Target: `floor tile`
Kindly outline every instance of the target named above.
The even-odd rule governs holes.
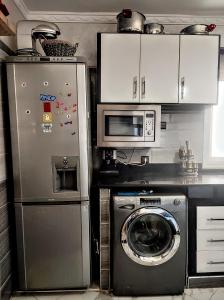
[[[186,300],[211,300],[213,296],[216,292],[216,289],[210,288],[206,288],[208,289],[187,289],[185,290],[183,299]]]
[[[219,288],[215,289],[215,291],[213,295],[210,299],[211,300],[224,300],[224,288]]]
[[[69,294],[62,295],[56,299],[59,300],[96,300],[96,299],[98,300],[99,292],[87,291],[89,292],[79,293],[67,293]],[[39,298],[38,300],[43,300],[41,299]],[[44,300],[46,299],[42,299]]]
[[[183,295],[175,296],[140,297],[118,297],[111,294],[104,293],[100,293],[96,291],[79,292],[57,293],[42,294],[24,295],[25,294],[13,296],[12,295],[11,300],[224,300],[224,288],[210,288],[206,289],[186,289]]]
[[[172,300],[172,296],[149,296],[145,297],[138,297],[132,299],[136,300]]]
[[[36,300],[35,296],[27,295],[13,295],[10,300]]]
[[[184,298],[184,296],[183,295],[179,295],[177,296],[172,296],[172,300],[183,300]]]
[[[117,297],[112,295],[113,294],[101,293],[97,296],[96,300],[120,300],[121,297]],[[126,297],[125,299],[127,299]]]

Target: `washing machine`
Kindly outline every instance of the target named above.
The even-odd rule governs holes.
[[[112,208],[112,279],[113,293],[118,296],[139,296],[162,295],[174,295],[183,293],[186,281],[187,247],[187,220],[186,197],[181,194],[157,194],[125,193],[119,193],[113,196]]]

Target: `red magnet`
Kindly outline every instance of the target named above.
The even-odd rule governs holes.
[[[64,107],[64,111],[67,111],[69,109],[66,107]]]
[[[51,103],[49,102],[45,102],[43,103],[44,107],[44,112],[47,112],[45,113],[50,112],[51,112]]]

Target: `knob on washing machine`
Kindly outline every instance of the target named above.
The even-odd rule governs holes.
[[[181,200],[179,199],[174,199],[173,204],[177,206],[181,204]]]

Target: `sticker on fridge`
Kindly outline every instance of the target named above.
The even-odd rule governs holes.
[[[52,131],[52,127],[54,126],[50,123],[43,123],[41,126],[44,134],[45,133],[51,133]]]
[[[44,102],[45,101],[50,102],[54,102],[55,101],[57,97],[53,95],[44,94],[40,94],[40,100]]]

